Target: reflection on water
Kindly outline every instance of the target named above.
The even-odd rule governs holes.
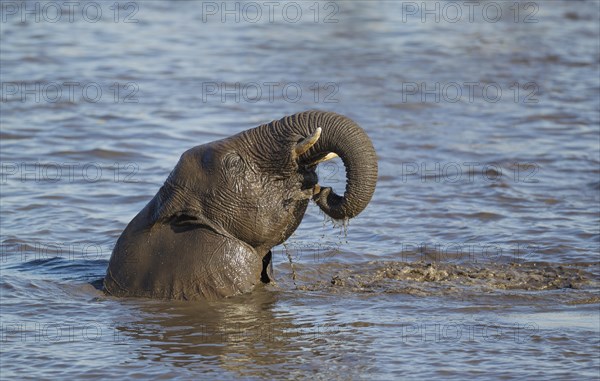
[[[189,378],[202,374],[211,379],[390,379],[515,378],[588,379],[597,377],[599,211],[600,195],[598,2],[476,2],[471,19],[463,3],[426,3],[433,13],[423,14],[421,2],[338,2],[300,3],[302,17],[292,23],[294,5],[277,5],[272,23],[265,8],[259,21],[252,1],[226,5],[241,12],[222,19],[221,2],[124,2],[116,13],[112,3],[88,3],[87,12],[103,8],[98,22],[88,22],[95,14],[63,8],[61,20],[48,23],[53,8],[42,2],[6,2],[2,4],[0,151],[1,216],[2,378],[106,378],[117,373],[126,378]],[[333,227],[312,204],[300,228],[284,245],[273,250],[276,283],[239,298],[209,303],[187,303],[106,297],[95,287],[105,271],[112,247],[123,228],[155,193],[184,150],[311,107],[349,115],[368,131],[379,157],[380,179],[371,205],[346,227]],[[342,192],[346,175],[338,160],[319,168],[320,182]],[[462,19],[450,23],[456,7],[462,7]]]
[[[146,303],[139,310],[144,318],[124,325],[116,325],[120,339],[125,342],[129,340],[142,341],[148,344],[140,351],[139,356],[158,361],[168,362],[194,371],[205,370],[208,365],[225,372],[230,377],[259,377],[265,374],[265,368],[274,377],[285,377],[297,367],[304,367],[306,371],[318,372],[323,364],[313,362],[305,352],[310,348],[317,352],[321,346],[324,358],[336,363],[337,353],[327,355],[325,346],[334,343],[349,348],[356,344],[352,338],[353,330],[344,331],[340,328],[315,325],[314,322],[299,322],[294,314],[278,310],[276,294],[260,290],[254,294],[231,300],[211,303],[204,305],[174,302],[166,312],[163,304]],[[360,372],[361,368],[355,368],[353,372]]]

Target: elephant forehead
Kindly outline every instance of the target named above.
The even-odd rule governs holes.
[[[237,149],[232,143],[226,140],[225,140],[215,142],[194,147],[183,153],[180,159],[180,165],[193,169],[208,171],[221,168],[224,166],[236,164],[230,160],[233,158],[238,159],[242,157],[243,153]]]
[[[217,175],[219,171],[223,168],[223,160],[229,150],[214,143],[211,143],[194,147],[188,150],[181,155],[180,159],[171,175],[171,180],[190,181],[196,181]]]
[[[182,156],[174,168],[169,175],[166,183],[176,187],[180,187],[184,189],[193,189],[195,184],[197,184],[199,180],[203,178],[205,170],[202,169],[202,163],[196,159],[196,155],[188,149]]]

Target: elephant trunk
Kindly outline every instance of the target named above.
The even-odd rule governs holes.
[[[363,129],[350,119],[344,116],[331,112],[310,111],[300,113],[284,118],[280,122],[294,129],[304,136],[310,135],[320,126],[321,134],[317,142],[305,153],[299,159],[301,164],[308,164],[317,162],[330,153],[335,153],[341,158],[345,166],[347,179],[344,197],[337,195],[330,187],[318,189],[313,198],[319,207],[329,216],[335,219],[346,219],[353,218],[365,209],[371,199],[375,189],[378,172],[377,157],[371,141]]]

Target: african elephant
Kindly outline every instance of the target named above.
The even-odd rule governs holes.
[[[182,154],[179,161],[155,196],[126,227],[114,247],[104,281],[104,290],[110,295],[192,300],[199,299],[215,299],[251,291],[259,282],[268,283],[271,279],[271,248],[284,242],[299,226],[310,199],[314,200],[323,212],[334,219],[347,219],[355,217],[367,206],[375,189],[378,170],[376,155],[372,143],[362,128],[349,118],[332,112],[306,111],[282,118],[224,139],[191,148]],[[328,187],[319,187],[316,164],[339,155],[346,168],[347,178],[344,196],[337,195]]]

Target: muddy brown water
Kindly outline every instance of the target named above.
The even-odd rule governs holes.
[[[200,379],[598,379],[600,362],[599,260],[600,147],[599,2],[475,2],[472,8],[460,2],[428,2],[425,14],[421,2],[278,2],[271,13],[262,2],[231,2],[225,11],[221,2],[147,2],[121,3],[118,13],[112,3],[86,2],[71,11],[59,2],[3,2],[1,29],[1,244],[1,379],[104,379],[109,378]],[[274,248],[275,283],[247,295],[206,304],[106,297],[96,286],[104,274],[113,244],[124,227],[155,193],[184,150],[311,107],[349,115],[367,130],[379,156],[380,178],[371,205],[345,228],[331,223],[312,204],[301,226],[285,245]],[[344,166],[335,161],[318,168],[321,182],[343,192]]]

